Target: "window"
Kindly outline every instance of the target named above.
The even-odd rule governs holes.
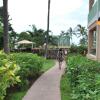
[[[97,0],[94,0],[93,7],[94,5],[95,4]]]
[[[90,52],[91,54],[96,55],[96,29],[92,31],[91,36],[91,45],[90,50],[91,48]]]

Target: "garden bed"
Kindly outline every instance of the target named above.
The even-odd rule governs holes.
[[[55,63],[54,60],[47,60],[43,58],[41,59],[40,57],[38,60],[41,66],[42,65],[41,69],[40,70],[40,72],[38,68],[38,73],[37,71],[36,75],[31,75],[27,77],[28,84],[25,83],[23,84],[23,82],[21,86],[19,85],[20,86],[18,90],[17,88],[14,93],[14,89],[9,89],[13,91],[10,91],[10,94],[8,90],[8,95],[5,100],[22,100],[23,96],[25,95],[27,91],[36,80],[39,76],[42,76],[40,75],[49,69],[54,66]],[[39,63],[36,61],[34,59],[32,63],[35,61],[35,66]],[[43,61],[42,62],[41,64],[39,60]],[[22,86],[25,85],[26,87],[25,88]],[[37,66],[39,67],[39,65]],[[14,57],[15,59],[15,56]],[[27,60],[28,62],[28,59]]]
[[[26,92],[34,82],[42,73],[46,71],[54,65],[54,61],[52,60],[47,60],[42,57],[39,56],[35,54],[29,53],[15,53],[7,55],[5,54],[1,51],[0,52],[0,100],[4,100],[5,97],[5,100],[23,100],[19,98],[22,98],[25,94]]]
[[[99,62],[90,60],[85,57],[81,56],[82,55],[78,55],[72,56],[72,54],[69,58],[68,56],[67,67],[67,73],[65,73],[65,74],[62,78],[61,83],[62,99],[63,100],[100,100],[100,64]],[[66,92],[69,91],[70,88],[70,92]],[[69,98],[70,97],[72,98]]]

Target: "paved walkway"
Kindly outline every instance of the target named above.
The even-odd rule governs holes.
[[[58,67],[58,62],[56,62],[55,66],[43,74],[32,86],[24,97],[23,100],[61,100],[60,91],[60,79],[62,74],[63,74],[65,66],[65,62],[63,62],[62,67],[62,68],[60,71]]]

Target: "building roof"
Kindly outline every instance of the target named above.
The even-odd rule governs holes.
[[[17,44],[36,44],[34,42],[26,40],[23,40],[16,43]]]

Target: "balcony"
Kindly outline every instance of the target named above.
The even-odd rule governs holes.
[[[90,11],[88,15],[88,23],[90,23],[96,15],[97,13],[97,2],[96,2]]]
[[[88,15],[88,24],[95,21],[96,19],[97,21],[97,5],[99,8],[98,8],[100,12],[100,1],[100,0],[98,0],[94,5],[90,11]],[[96,4],[99,3],[98,5]]]

